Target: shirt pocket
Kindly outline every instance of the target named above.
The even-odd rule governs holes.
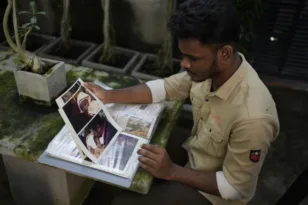
[[[196,145],[195,145],[199,151],[207,155],[214,157],[223,157],[225,153],[223,134],[220,129],[217,128],[211,124],[203,123],[201,128],[198,132],[196,142],[195,140]]]

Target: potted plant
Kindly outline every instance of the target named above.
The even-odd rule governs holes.
[[[104,12],[104,23],[103,27],[104,35],[104,40],[103,44],[93,51],[83,62],[83,66],[90,67],[96,69],[103,70],[109,72],[121,74],[128,73],[134,65],[139,55],[138,52],[132,50],[119,47],[114,45],[114,29],[111,28],[112,26],[110,19],[110,0],[101,0],[101,4]]]
[[[70,35],[71,31],[70,14],[70,0],[63,0],[63,14],[61,24],[61,37],[57,39],[51,43],[39,52],[39,55],[51,59],[63,61],[67,63],[75,65],[79,65],[86,55],[94,49],[95,45],[93,43],[76,40],[71,39]]]
[[[33,22],[29,22],[25,23],[19,28],[21,32],[20,33],[20,37],[24,39],[22,45],[24,49],[32,52],[37,53],[40,51],[48,44],[52,41],[56,39],[55,37],[37,33],[33,33],[34,29],[36,31],[40,30],[40,27],[35,24],[34,26],[34,21],[38,21],[37,20],[38,15],[44,15],[47,13],[40,11],[42,12],[37,12],[36,10],[36,6],[35,2],[31,2],[29,3],[30,9],[32,11],[21,11],[17,13],[21,16],[25,15],[29,15]],[[10,47],[7,41],[3,41],[0,45],[3,48],[10,48]]]
[[[158,53],[158,55],[148,54],[144,54],[140,61],[133,71],[132,70],[132,75],[138,78],[147,80],[151,80],[166,77],[176,73],[180,72],[180,60],[174,59],[172,58],[173,54],[172,49],[172,37],[170,33],[165,26],[165,37],[162,44],[161,48]],[[165,22],[163,23],[166,25],[172,14],[174,10],[175,4],[175,0],[168,0],[166,8]]]
[[[50,106],[53,104],[54,100],[67,86],[66,73],[63,62],[59,62],[40,58],[34,53],[27,51],[25,48],[27,37],[36,26],[37,20],[35,16],[31,17],[30,24],[22,30],[18,29],[18,24],[16,4],[16,0],[8,0],[7,8],[6,9],[3,20],[3,28],[6,39],[9,45],[14,52],[16,52],[21,62],[14,72],[14,74],[18,92],[21,100],[29,100],[36,103]],[[8,20],[10,16],[12,10],[13,21],[14,39],[10,36],[8,24]],[[22,32],[25,32],[22,43],[20,37]],[[35,8],[35,1],[30,2],[32,8]]]

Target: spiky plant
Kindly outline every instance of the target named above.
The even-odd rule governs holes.
[[[4,15],[3,24],[4,33],[7,41],[12,50],[17,53],[19,57],[24,64],[24,68],[29,70],[35,73],[42,73],[45,71],[46,65],[33,53],[27,51],[26,49],[27,39],[32,30],[35,29],[39,30],[40,29],[37,25],[37,15],[43,14],[44,16],[45,12],[36,12],[36,5],[34,1],[31,1],[30,4],[31,12],[27,11],[22,11],[18,14],[31,14],[30,22],[26,23],[19,27],[18,22],[17,13],[16,0],[8,0],[8,4]],[[14,36],[14,41],[10,34],[8,22],[11,12],[12,12]],[[21,40],[22,36],[23,38],[22,43]]]

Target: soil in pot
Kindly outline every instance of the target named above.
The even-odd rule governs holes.
[[[81,55],[85,52],[84,51],[89,47],[86,45],[80,45],[72,44],[68,47],[70,48],[65,47],[62,43],[57,44],[59,45],[53,46],[55,47],[48,52],[46,52],[47,54],[64,58],[71,59],[76,59]]]
[[[164,69],[160,68],[156,60],[156,59],[151,58],[147,58],[145,62],[142,67],[141,66],[140,72],[152,75],[157,76],[161,78],[169,77],[169,76],[179,72],[181,67],[179,62],[173,63],[173,69]]]
[[[53,69],[52,68],[57,64],[55,63],[47,62],[43,62],[45,63],[45,67],[43,72],[39,74],[43,75],[47,75],[52,72]],[[22,65],[21,70],[29,72],[32,72],[30,67],[28,66],[23,66]]]
[[[95,55],[93,59],[94,62],[110,66],[118,68],[123,69],[132,58],[134,54],[134,53],[127,52],[123,52],[115,50],[114,52],[113,50],[113,55],[111,59],[108,61],[100,61],[100,60],[102,53],[100,52]]]

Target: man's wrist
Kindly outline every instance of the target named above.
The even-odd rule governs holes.
[[[168,180],[173,181],[179,181],[181,174],[182,173],[184,168],[176,164],[174,164],[170,177],[169,176]]]

